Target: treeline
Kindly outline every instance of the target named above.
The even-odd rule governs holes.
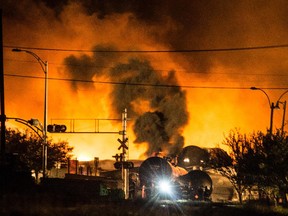
[[[288,137],[285,131],[278,130],[273,134],[260,132],[260,131],[249,134],[242,134],[239,129],[230,130],[229,134],[224,139],[222,144],[226,145],[228,148],[228,157],[220,149],[210,152],[210,165],[217,170],[223,175],[227,177],[234,187],[237,193],[240,204],[243,200],[243,194],[248,191],[250,194],[252,190],[258,191],[258,198],[261,200],[280,202],[287,207],[288,180]]]
[[[5,133],[6,145],[6,159],[9,169],[20,170],[24,170],[33,171],[35,175],[35,181],[39,182],[38,181],[38,175],[42,173],[43,159],[43,140],[38,136],[34,133],[27,130],[24,132],[14,129],[7,128]],[[67,141],[61,141],[55,142],[51,139],[47,139],[47,169],[49,170],[56,166],[59,163],[63,165],[67,164],[67,158],[71,157],[73,147],[71,147]]]

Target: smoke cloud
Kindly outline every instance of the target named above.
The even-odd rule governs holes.
[[[132,118],[135,118],[134,130],[136,137],[135,143],[140,143],[147,142],[149,145],[147,152],[148,155],[156,151],[160,148],[172,154],[177,154],[184,144],[184,140],[181,134],[181,130],[188,121],[188,115],[186,103],[186,93],[179,87],[162,87],[169,85],[177,85],[177,79],[173,71],[170,72],[166,78],[156,73],[150,65],[148,61],[142,61],[138,59],[132,59],[126,64],[120,63],[111,70],[111,77],[117,77],[117,80],[124,84],[115,86],[112,93],[112,106],[117,113],[127,107]],[[139,109],[146,100],[148,102],[148,106],[143,113],[139,112]],[[144,84],[149,84],[149,87],[142,85]],[[136,107],[135,103],[139,103]]]
[[[226,0],[211,1],[207,0],[199,1],[181,0],[176,2],[172,0],[160,0],[156,2],[152,0],[139,1],[137,0],[129,0],[117,1],[109,0],[105,1],[97,0],[87,0],[80,3],[89,17],[95,15],[100,20],[104,20],[108,19],[112,16],[124,14],[131,14],[130,25],[136,22],[138,26],[145,28],[149,33],[151,38],[172,50],[204,49],[257,46],[273,44],[285,43],[288,34],[286,16],[288,11],[288,7],[285,0],[269,1],[252,1],[246,0],[237,2]],[[178,55],[173,59],[183,65],[187,70],[205,73],[211,72],[216,64],[220,63],[229,66],[241,65],[245,66],[260,60],[254,58],[255,53],[245,53],[238,53],[237,56],[231,57],[230,53],[193,55],[183,53]],[[70,5],[71,1],[63,0],[56,4],[52,4],[46,0],[46,5],[50,6],[57,13],[64,8],[65,3]],[[263,58],[263,63],[267,60]]]
[[[71,76],[74,81],[72,84],[73,89],[77,91],[77,86],[82,85],[78,82],[80,81],[93,81],[94,76],[96,76],[100,77],[105,73],[105,69],[111,64],[111,62],[118,60],[118,56],[112,53],[106,52],[104,51],[116,50],[116,49],[113,45],[107,46],[101,45],[97,45],[91,50],[95,51],[93,55],[92,56],[84,55],[78,57],[74,55],[69,56],[64,59],[64,64],[68,66],[66,66],[67,71]],[[85,88],[86,85],[82,83],[83,84]],[[100,53],[96,51],[101,51]]]
[[[215,139],[221,140],[223,132],[235,127],[244,127],[248,130],[264,129],[269,119],[269,110],[265,96],[258,92],[228,91],[221,89],[210,89],[205,87],[246,87],[279,88],[287,86],[287,49],[264,49],[245,51],[187,53],[183,52],[172,53],[150,53],[140,54],[103,51],[130,50],[172,50],[207,49],[287,44],[288,32],[288,5],[286,0],[265,1],[251,0],[236,1],[226,0],[204,0],[200,1],[182,0],[177,1],[171,0],[123,0],[119,1],[111,0],[61,0],[55,1],[43,0],[1,1],[0,6],[3,10],[3,27],[4,45],[8,46],[52,48],[52,50],[36,50],[44,60],[49,60],[49,76],[54,77],[62,77],[72,79],[71,83],[57,83],[51,79],[49,83],[49,114],[70,117],[77,112],[77,116],[96,116],[100,112],[116,117],[127,107],[129,118],[133,119],[134,141],[139,146],[143,143],[148,144],[147,155],[161,148],[174,155],[184,145],[200,145],[211,148]],[[6,93],[9,99],[7,110],[20,117],[28,116],[29,112],[19,108],[17,101],[29,101],[26,106],[28,110],[35,110],[42,118],[42,92],[43,83],[30,82],[22,79],[17,80],[10,78],[5,84],[16,92]],[[20,68],[30,76],[32,68],[31,58],[12,55],[10,47],[5,50],[5,71],[12,74]],[[96,52],[52,52],[54,48],[73,50],[91,50]],[[268,93],[272,102],[281,94],[280,90]],[[78,82],[85,81],[109,81],[110,85],[100,85],[90,82]],[[33,72],[39,77],[39,66],[36,62]],[[200,89],[186,89],[182,86],[200,86]],[[31,95],[24,91],[28,87]],[[99,102],[95,108],[94,101]]]
[[[186,104],[186,94],[178,85],[177,79],[174,71],[170,71],[166,77],[161,76],[155,71],[147,60],[142,60],[135,58],[128,60],[128,63],[117,63],[109,70],[105,70],[105,74],[100,70],[95,69],[96,65],[105,68],[118,58],[113,55],[104,56],[96,54],[91,57],[84,55],[78,58],[74,56],[66,57],[65,62],[69,65],[78,65],[78,70],[73,70],[68,66],[68,72],[76,79],[86,79],[93,80],[93,77],[102,76],[108,77],[111,81],[119,83],[114,86],[111,93],[111,106],[114,113],[120,113],[127,107],[129,115],[135,121],[134,130],[136,137],[135,143],[148,143],[148,148],[146,154],[149,155],[161,148],[170,154],[177,154],[184,145],[184,139],[181,135],[182,129],[188,121],[188,114]],[[109,50],[109,47],[100,47],[105,50]],[[143,108],[145,101],[147,106]],[[73,88],[78,85],[73,84]]]

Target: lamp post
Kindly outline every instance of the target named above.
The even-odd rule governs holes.
[[[270,124],[269,133],[272,134],[273,130],[273,119],[274,109],[279,109],[279,103],[283,103],[284,109],[282,122],[282,126],[281,131],[282,129],[282,135],[284,131],[285,112],[286,110],[286,102],[287,101],[283,102],[280,101],[283,96],[288,92],[288,90],[287,90],[281,94],[277,101],[276,102],[276,106],[272,101],[272,104],[268,95],[263,89],[255,87],[252,87],[249,89],[254,90],[259,90],[263,92],[266,96],[268,100],[269,106],[271,110],[270,115]]]
[[[44,107],[44,118],[43,137],[43,141],[42,160],[43,178],[46,178],[47,164],[47,122],[48,104],[48,62],[46,61],[44,62],[38,55],[31,51],[23,49],[22,49],[15,48],[11,50],[14,52],[25,52],[31,55],[37,60],[41,67],[45,75],[45,80]]]
[[[10,119],[14,120],[19,123],[23,124],[27,126],[31,129],[43,140],[44,136],[43,138],[43,127],[39,120],[37,119],[31,118],[33,119],[27,120],[26,120],[19,118],[8,117],[5,119],[9,120]],[[40,131],[42,134],[42,135],[38,132]]]

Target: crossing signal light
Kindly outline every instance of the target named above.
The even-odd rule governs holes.
[[[62,125],[55,124],[51,125],[48,125],[47,127],[47,131],[51,133],[58,133],[65,132],[67,128],[66,125]]]
[[[133,162],[125,161],[123,162],[115,162],[114,165],[115,169],[122,169],[122,164],[123,166],[123,168],[126,169],[130,169],[134,168],[134,166]]]
[[[120,162],[115,162],[114,165],[115,169],[121,169],[122,167],[122,163]]]

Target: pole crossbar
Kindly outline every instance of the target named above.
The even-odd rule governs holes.
[[[92,119],[88,118],[82,118],[76,119],[72,118],[59,118],[55,119],[51,119],[51,125],[60,123],[65,125],[68,126],[68,131],[62,132],[65,133],[88,133],[86,134],[92,133],[96,133],[115,134],[122,134],[121,131],[106,131],[108,130],[102,131],[100,130],[100,126],[102,122],[113,121],[117,121],[121,122],[123,120],[119,119],[109,119],[101,118],[97,119],[97,118]],[[84,129],[83,131],[79,129],[78,125],[80,125],[81,123],[83,129],[83,125],[88,126],[86,127],[91,127],[91,130],[88,130]]]

